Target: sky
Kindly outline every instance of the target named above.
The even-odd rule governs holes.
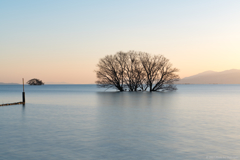
[[[94,84],[96,80],[96,66],[100,58],[121,51],[127,51],[132,50],[145,52],[155,55],[160,54],[169,59],[173,66],[180,70],[178,74],[182,78],[209,70],[218,71],[233,69],[240,69],[240,0],[203,0],[199,1],[185,0],[114,0],[93,0],[89,1],[75,0],[0,0],[0,82],[11,83],[21,83],[22,77],[26,80],[33,78],[38,78],[47,83]]]

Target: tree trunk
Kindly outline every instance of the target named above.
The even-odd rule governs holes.
[[[150,88],[150,92],[152,92],[152,84],[151,82],[149,86]]]
[[[123,87],[120,87],[118,88],[120,92],[123,92],[123,90],[124,92]]]

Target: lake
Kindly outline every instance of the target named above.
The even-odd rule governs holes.
[[[26,98],[26,102],[25,106],[19,105],[0,107],[0,159],[9,160],[17,159],[21,160],[32,159],[41,160],[39,159],[57,160],[62,159],[73,160],[77,159],[86,160],[157,160],[161,159],[166,160],[181,160],[192,159],[196,160],[209,159],[240,159],[240,89],[240,85],[178,85],[178,91],[158,93],[140,92],[116,92],[112,90],[99,89],[94,85],[45,85],[43,86],[25,86]],[[22,85],[0,85],[0,103],[16,102],[21,101]]]

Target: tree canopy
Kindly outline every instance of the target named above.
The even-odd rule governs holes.
[[[118,52],[114,55],[108,55],[101,59],[97,65],[98,69],[96,72],[98,80],[96,82],[99,87],[108,88],[114,88],[120,91],[148,91],[152,92],[153,91],[176,90],[176,85],[175,87],[174,82],[179,80],[179,76],[175,73],[178,72],[178,68],[173,68],[169,60],[162,55],[156,55],[152,56],[150,53],[130,51],[128,52]]]
[[[35,78],[30,80],[27,82],[27,84],[32,85],[44,85],[44,83],[42,82],[43,81]]]

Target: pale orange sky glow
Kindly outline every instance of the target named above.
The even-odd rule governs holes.
[[[12,3],[0,2],[0,15],[2,23],[0,27],[0,53],[1,57],[0,72],[1,75],[0,82],[11,83],[21,83],[21,79],[25,78],[26,81],[32,78],[38,78],[47,83],[93,84],[96,79],[95,71],[98,60],[106,55],[113,54],[119,51],[127,51],[131,50],[147,52],[153,54],[161,54],[170,60],[173,66],[180,69],[179,74],[181,78],[209,70],[220,71],[231,69],[240,69],[240,24],[239,20],[240,14],[240,1],[212,1],[201,1],[197,2],[185,1],[162,2],[158,1],[146,1],[140,2],[136,1],[128,2],[128,1],[95,3],[75,1],[71,3],[61,1],[56,4],[52,2],[41,3],[37,2],[18,2]],[[124,8],[124,13],[120,11]]]

